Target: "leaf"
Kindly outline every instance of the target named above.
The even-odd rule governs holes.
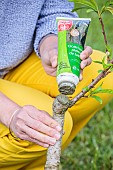
[[[88,13],[93,12],[95,11],[91,9],[88,9],[86,12]]]
[[[92,9],[96,12],[98,11],[96,10],[98,10],[94,4],[86,0],[68,0],[71,2],[77,3],[91,8]]]
[[[93,60],[94,63],[102,64],[102,62]]]
[[[113,94],[113,90],[111,89],[103,89],[102,87],[103,83],[101,83],[101,85],[92,91],[91,92],[90,96],[91,95],[99,93],[106,93]]]
[[[87,86],[85,87],[81,90],[88,91],[89,89],[89,87]]]
[[[107,7],[103,6],[100,11],[100,15],[105,12],[106,8]]]
[[[100,86],[95,89],[91,92],[91,95],[94,94],[100,93],[102,90],[102,83]]]
[[[105,63],[106,61],[106,56],[104,56],[102,60],[103,69],[105,70],[106,69],[113,65],[113,64],[109,63]]]
[[[109,64],[104,64],[104,69],[106,69],[112,67],[113,67],[113,64],[107,63]]]
[[[88,9],[88,7],[82,6],[80,7],[74,8],[72,11],[72,12],[83,9]]]
[[[104,69],[106,69],[106,65],[105,60],[106,60],[106,56],[104,56],[102,60],[102,64]]]
[[[109,69],[111,70],[109,71],[113,72],[113,67]]]
[[[94,4],[97,10],[98,10],[98,6],[96,1],[94,0],[90,0],[92,4]]]
[[[98,70],[98,73],[100,73],[104,70]]]
[[[113,64],[109,63],[105,63],[106,61],[106,56],[104,56],[101,63],[101,61],[94,61],[96,60],[92,61],[95,63],[102,64],[102,65],[104,69],[104,70],[108,68],[113,66]]]
[[[106,8],[107,7],[110,5],[110,1],[107,1],[105,4]]]
[[[99,102],[101,103],[99,104],[102,104],[102,100],[99,96],[93,95],[94,96],[90,96],[95,99]]]
[[[101,91],[100,89],[100,93],[104,93],[113,94],[113,90],[111,89],[102,89]]]
[[[113,16],[113,8],[111,7],[106,7],[106,11],[109,11]]]

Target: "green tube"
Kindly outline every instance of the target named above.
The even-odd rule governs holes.
[[[56,20],[57,20],[58,30],[58,58],[57,77],[57,81],[59,90],[62,94],[69,95],[74,93],[76,86],[77,85],[79,81],[80,71],[80,62],[81,64],[80,53],[84,50],[84,46],[88,29],[91,19],[89,18],[71,18],[57,17]]]

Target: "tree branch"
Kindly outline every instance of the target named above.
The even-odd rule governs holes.
[[[110,61],[110,55],[107,48],[108,44],[107,37],[105,31],[104,23],[103,22],[102,17],[99,17],[99,20],[102,28],[102,32],[104,39],[104,40],[106,47],[106,52],[108,64]]]
[[[70,101],[69,107],[72,107],[80,98],[84,97],[84,96],[90,89],[94,88],[94,87],[99,81],[105,77],[107,77],[105,76],[112,72],[109,71],[110,67],[108,68],[107,69],[102,71],[88,86],[87,90],[83,90],[74,98]],[[112,64],[113,64],[113,59],[109,62]]]

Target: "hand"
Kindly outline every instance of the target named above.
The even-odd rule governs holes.
[[[80,78],[79,76],[80,82],[83,78],[82,76],[83,74],[83,69],[87,66],[91,64],[92,60],[90,57],[90,55],[91,55],[93,51],[91,47],[87,46],[85,46],[84,50],[80,55],[80,57],[82,61],[81,62],[81,66],[80,64],[81,69]]]
[[[53,33],[52,35],[50,35],[45,38],[42,41],[40,45],[40,51],[41,57],[41,61],[45,71],[48,75],[55,76],[56,76],[57,64],[58,47],[58,40],[57,35],[56,37]]]
[[[57,36],[53,35],[52,35],[50,36],[49,36],[43,40],[43,41],[40,47],[41,58],[42,64],[47,74],[51,75],[52,76],[56,76],[57,64],[58,46],[57,48],[58,40]],[[92,48],[88,46],[86,46],[84,50],[81,54],[80,57],[82,61],[81,62],[81,71],[80,78],[78,79],[82,80],[83,69],[87,66],[91,64],[92,60],[91,60],[90,56],[92,53]]]
[[[10,128],[18,138],[25,140],[27,140],[31,142],[33,142],[41,146],[45,147],[49,147],[49,145],[54,145],[56,142],[60,137],[60,133],[59,133],[61,129],[60,125],[46,112],[41,110],[39,110],[33,106],[29,105],[27,105],[23,107],[13,116],[13,118],[10,124]]]

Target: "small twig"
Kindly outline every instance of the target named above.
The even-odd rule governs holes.
[[[106,49],[107,61],[109,64],[110,60],[110,55],[107,48],[108,44],[107,37],[105,31],[104,23],[103,22],[102,17],[99,17],[99,19],[102,29],[102,33],[104,38],[105,46],[106,44]]]
[[[108,44],[106,35],[105,30],[104,24],[102,18],[100,16],[99,20],[102,28],[102,32],[104,37],[105,44],[107,47]],[[108,51],[107,48],[106,51]]]

